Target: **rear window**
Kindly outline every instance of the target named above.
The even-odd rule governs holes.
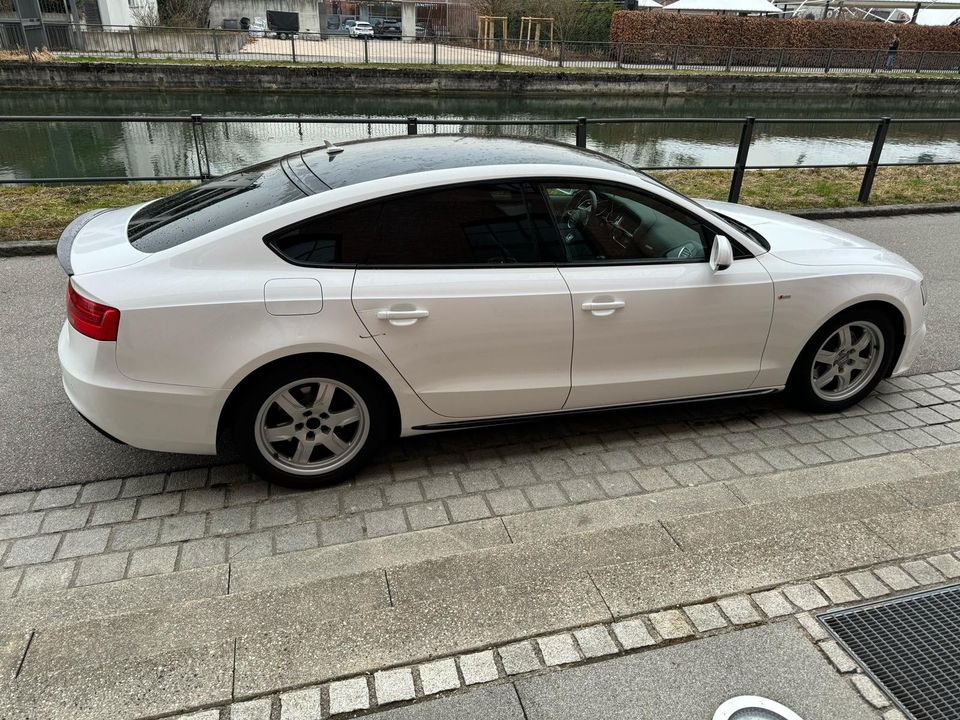
[[[128,223],[128,239],[135,249],[150,253],[168,249],[262,212],[306,196],[287,177],[276,159],[201,184],[150,203],[135,214]]]

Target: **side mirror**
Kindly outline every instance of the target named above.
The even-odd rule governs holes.
[[[733,250],[729,240],[725,235],[716,235],[712,246],[709,263],[712,271],[716,272],[724,270],[730,267],[733,263]]]

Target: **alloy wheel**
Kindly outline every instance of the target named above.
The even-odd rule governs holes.
[[[841,401],[855,395],[873,380],[881,365],[884,355],[884,334],[874,323],[867,321],[854,321],[845,324],[835,330],[828,336],[814,356],[810,375],[811,387],[817,396],[826,401]]]

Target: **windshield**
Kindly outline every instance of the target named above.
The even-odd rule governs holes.
[[[764,236],[751,227],[725,214],[715,211],[707,211],[711,212],[739,230],[763,247],[767,252],[772,248]]]

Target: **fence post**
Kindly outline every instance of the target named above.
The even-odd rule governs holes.
[[[559,44],[559,67],[564,67],[564,54],[565,44],[562,39]]]
[[[295,43],[295,39],[292,33],[290,38],[291,44],[291,52],[292,62],[297,62]]]
[[[777,65],[776,70],[778,73],[782,71],[783,63],[784,59],[785,49],[781,48],[779,53]]]
[[[681,46],[679,44],[675,46],[674,51],[672,63],[672,69],[677,71]]]
[[[576,134],[576,146],[582,148],[586,148],[587,142],[587,117],[577,117]]]
[[[832,61],[834,50],[831,48],[828,54],[827,61],[825,67],[825,73],[829,73],[832,65]]]
[[[618,43],[617,62],[617,68],[620,69],[623,67],[624,51],[624,42]]]
[[[871,74],[876,73],[881,55],[882,50],[876,50],[871,68]]]
[[[728,53],[726,66],[725,71],[730,72],[733,61],[734,53],[734,48],[731,47]]]
[[[212,35],[214,51],[215,56],[215,60],[220,61],[220,54],[219,47],[218,36],[215,31]]]
[[[435,37],[432,44],[432,64],[437,65],[438,63],[438,43]]]
[[[732,179],[728,198],[728,202],[735,203],[739,201],[740,194],[747,161],[748,154],[752,138],[753,130],[755,121],[755,117],[746,117],[742,127],[737,156]]]
[[[418,118],[411,116],[407,118],[407,135],[413,136],[418,134]]]
[[[202,114],[191,114],[191,123],[199,173],[202,179],[206,179],[212,177],[210,169],[209,159],[205,134],[205,129],[203,123]]]
[[[369,56],[369,41],[367,36],[363,36],[364,59],[364,63],[368,65],[370,61]]]
[[[861,186],[858,197],[858,202],[863,203],[867,203],[869,199],[884,145],[890,122],[890,117],[883,117],[878,124],[875,136]]]
[[[134,31],[132,26],[128,26],[129,37],[131,43],[131,47],[134,59],[138,59],[139,56]]]
[[[921,52],[921,53],[916,72],[919,73],[921,72],[926,53],[926,51]]]
[[[496,65],[503,65],[503,45],[504,39],[499,37],[496,41],[497,50],[496,61]]]

